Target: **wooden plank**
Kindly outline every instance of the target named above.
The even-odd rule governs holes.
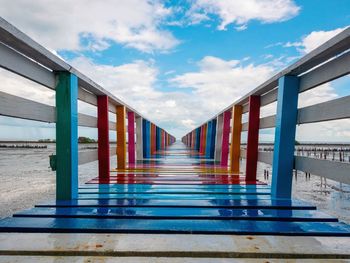
[[[78,91],[78,81],[75,75],[65,71],[57,73],[56,96],[56,114],[57,118],[56,121],[56,160],[57,164],[56,175],[56,200],[70,200],[78,198],[78,118],[77,113],[78,107],[77,103]]]
[[[260,118],[259,120],[260,112],[260,96],[250,96],[249,99],[249,112],[248,121],[247,144],[247,149],[246,172],[246,180],[251,181],[256,181],[257,165],[258,154],[259,132],[259,126]]]
[[[307,172],[316,175],[320,176],[325,177],[332,180],[343,183],[350,184],[350,163],[345,163],[326,160],[311,158],[309,157],[295,156],[295,169],[301,171]]]
[[[125,169],[126,167],[126,116],[126,110],[125,106],[116,106],[117,115],[117,128],[116,133],[117,131],[117,168],[120,169]]]
[[[306,55],[290,66],[278,73],[262,84],[215,115],[216,116],[233,107],[233,105],[238,104],[243,105],[247,103],[250,95],[261,95],[261,105],[264,106],[277,100],[277,90],[270,94],[267,94],[274,90],[277,86],[279,78],[286,75],[300,75],[349,49],[350,47],[350,27],[349,27]],[[349,74],[349,54],[346,53],[325,64],[302,76],[304,79],[301,84],[301,91],[304,91],[313,87],[340,77]],[[243,113],[247,112],[247,107],[245,106],[243,110]],[[269,97],[264,98],[265,94]]]
[[[1,67],[14,73],[22,76],[35,82],[51,89],[55,89],[55,76],[53,72],[43,67],[37,63],[25,57],[14,50],[0,43],[0,67]]]
[[[242,126],[241,122],[242,118],[242,106],[240,105],[234,105],[232,111],[232,121],[233,121],[231,133],[230,157],[230,171],[234,173],[239,173],[240,171],[240,154],[241,136]]]
[[[111,104],[115,106],[124,105],[127,111],[135,112],[136,117],[142,116],[139,112],[123,102],[111,93],[103,88],[60,58],[52,53],[44,47],[36,42],[4,19],[0,17],[0,42],[19,52],[23,58],[28,58],[35,63],[38,63],[42,65],[46,68],[52,71],[67,71],[72,73],[78,77],[78,85],[79,87],[96,95],[107,95],[110,99]],[[49,88],[54,88],[54,84],[51,80],[51,85],[47,84]],[[88,99],[87,103],[93,104],[97,105],[98,104]],[[17,72],[17,74],[22,74],[26,73],[23,69],[23,72]],[[19,71],[21,63],[16,65]],[[35,80],[41,82],[44,81],[40,78]],[[31,75],[25,76],[29,78]]]
[[[110,157],[109,150],[110,146],[109,141],[109,120],[108,107],[109,103],[108,102],[108,98],[105,94],[101,96],[98,96],[98,113],[97,111],[98,117],[98,161],[99,159],[98,166],[98,174],[99,180],[109,180],[110,172]]]
[[[78,115],[78,125],[81,126],[93,128],[97,128],[97,118],[92,116],[80,113]]]
[[[272,128],[275,127],[276,116],[274,115],[272,116],[268,116],[260,119],[260,123],[259,128],[260,129]]]
[[[50,123],[56,122],[56,114],[55,107],[33,101],[16,96],[5,93],[0,91],[0,115],[11,117],[19,118]]]
[[[325,83],[341,77],[346,75],[350,73],[350,53],[348,52],[320,66],[300,77],[300,85],[299,92],[303,92],[318,86]]]
[[[334,120],[350,118],[350,110],[349,112],[350,104],[350,96],[345,97],[325,102],[310,106],[299,109],[298,114],[298,124],[320,122]]]

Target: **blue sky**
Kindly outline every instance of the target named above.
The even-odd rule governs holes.
[[[350,4],[348,0],[322,1],[262,0],[200,0],[154,1],[135,0],[107,1],[67,1],[39,0],[32,2],[21,0],[6,1],[0,0],[0,15],[50,50],[54,52],[174,135],[180,137],[276,73],[348,26],[350,21]],[[35,139],[54,136],[53,125],[0,117],[0,139]],[[350,123],[341,122],[307,125],[298,128],[298,140],[327,140],[350,141]],[[53,105],[53,94],[33,84],[1,71],[2,90]],[[325,85],[300,97],[300,106],[305,106],[342,96],[349,95],[348,77]],[[97,113],[90,107],[81,103],[79,110],[92,115]],[[262,140],[272,140],[273,130],[261,131]],[[79,134],[94,137],[97,132],[90,129],[81,129]],[[273,114],[273,104],[262,111],[267,115]],[[26,126],[26,133],[23,132],[22,124]]]

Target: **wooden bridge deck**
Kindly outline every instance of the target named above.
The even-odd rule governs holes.
[[[271,199],[270,194],[270,186],[258,181],[246,181],[243,174],[229,174],[227,170],[214,164],[209,160],[204,159],[195,152],[188,150],[182,143],[176,143],[164,151],[158,153],[142,163],[124,170],[111,171],[110,181],[101,181],[95,178],[80,186],[78,200],[68,201],[55,201],[38,204],[35,208],[15,214],[12,218],[8,218],[0,221],[0,232],[97,233],[160,233],[173,234],[177,233],[255,235],[331,236],[350,236],[350,227],[335,218],[316,210],[315,206],[297,200],[281,199]]]

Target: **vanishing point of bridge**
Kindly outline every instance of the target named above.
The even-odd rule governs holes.
[[[294,155],[296,125],[350,118],[350,96],[344,97],[298,109],[298,95],[349,73],[350,65],[350,28],[344,31],[276,75],[183,137],[181,142],[81,73],[61,59],[54,55],[4,20],[0,18],[0,66],[56,92],[56,107],[8,94],[0,91],[0,115],[45,122],[56,123],[56,154],[50,157],[50,165],[56,172],[56,199],[37,204],[34,208],[16,213],[13,217],[0,220],[0,232],[63,233],[132,233],[155,234],[202,234],[296,236],[350,236],[350,227],[334,218],[319,211],[314,206],[302,201],[293,199],[291,195],[293,168],[344,183],[350,183],[349,164]],[[78,126],[98,128],[98,151],[78,152]],[[259,129],[275,128],[274,152],[259,152]],[[78,166],[98,159],[98,176],[87,182],[78,182]],[[264,162],[272,165],[272,182],[271,186],[257,180],[257,162]],[[97,107],[97,117],[78,113],[78,100]],[[272,103],[277,103],[275,115],[260,117],[260,109]],[[112,129],[116,131],[116,146],[110,144],[109,133]],[[241,145],[241,135],[244,131],[247,135],[247,145]],[[0,248],[0,254],[16,253],[9,248],[4,252]],[[117,155],[117,163],[111,163],[110,155]],[[245,167],[240,167],[241,158],[245,158]],[[340,257],[350,257],[348,251]]]

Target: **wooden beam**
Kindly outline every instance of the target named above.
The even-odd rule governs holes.
[[[126,167],[126,110],[125,106],[119,105],[121,106],[116,106],[116,110],[117,114],[116,113],[117,133],[117,152],[116,150],[117,158],[117,168],[120,169],[125,169]]]
[[[57,120],[56,124],[56,200],[70,200],[78,198],[78,116],[77,112],[78,108],[77,106],[78,96],[78,84],[76,76],[68,72],[57,72],[56,97]]]
[[[221,163],[222,166],[227,166],[228,164],[229,148],[230,142],[229,144],[230,136],[230,125],[231,115],[231,111],[227,111],[223,113],[223,120],[222,137]]]
[[[284,76],[279,80],[278,97],[276,121],[275,137],[273,161],[272,174],[271,194],[273,198],[291,198],[292,182],[292,177],[294,158],[295,138],[297,119],[298,89],[299,91],[299,78],[295,76]]]
[[[257,168],[258,152],[259,131],[260,109],[260,96],[249,96],[249,109],[248,124],[247,145],[247,149],[246,172],[246,181],[255,181],[256,179]]]
[[[98,125],[97,123],[98,131],[98,155],[99,165],[98,163],[99,169],[98,167],[99,172],[98,176],[100,181],[108,181],[110,176],[110,160],[109,147],[110,149],[109,142],[109,128],[108,105],[108,99],[107,95],[97,96],[98,107],[97,105]]]
[[[133,112],[128,112],[128,153],[128,161],[129,165],[131,164],[135,164],[135,113]]]
[[[232,111],[232,118],[233,122],[231,134],[231,139],[230,160],[230,168],[232,173],[234,173],[238,174],[240,171],[240,163],[239,165],[240,160],[240,156],[241,134],[241,129],[242,123],[241,125],[242,117],[242,106],[240,105],[234,105]]]

